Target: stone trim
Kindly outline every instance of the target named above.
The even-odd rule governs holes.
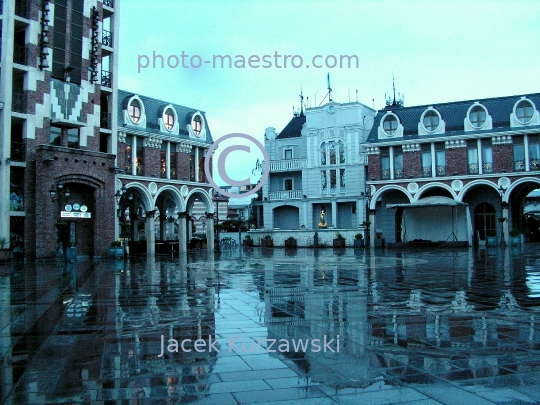
[[[367,147],[365,152],[367,156],[368,155],[376,155],[380,154],[380,150],[379,147]]]
[[[117,139],[117,141],[121,143],[125,143],[126,142],[127,134],[124,132],[118,132]]]
[[[492,144],[495,145],[512,144],[512,137],[508,135],[504,135],[500,136],[496,136],[492,138]]]
[[[404,153],[411,152],[419,152],[421,149],[420,144],[416,143],[414,144],[404,144],[402,145],[402,149]]]
[[[144,139],[144,147],[157,148],[157,149],[161,148],[162,141],[163,140],[153,136],[147,137],[149,138]]]
[[[177,143],[176,148],[176,152],[182,153],[186,153],[186,154],[191,152],[192,148],[193,145],[184,143]]]
[[[453,140],[445,141],[445,149],[465,148],[466,148],[466,141],[459,139],[461,140]]]

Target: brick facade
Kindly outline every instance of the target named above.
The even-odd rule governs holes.
[[[381,178],[380,156],[379,154],[370,154],[372,155],[368,155],[368,180],[380,180]]]
[[[463,147],[459,148],[449,148],[445,150],[446,171],[446,175],[466,175],[468,169],[467,153],[467,149]]]
[[[495,173],[513,172],[513,149],[512,144],[502,144],[500,145],[493,145],[492,149],[493,153],[493,169]]]
[[[144,147],[143,150],[144,172],[144,176],[149,177],[160,177],[161,160],[160,157],[160,149],[155,148],[151,147]]]
[[[413,152],[407,152],[403,153],[403,163],[404,177],[407,178],[411,177],[413,178],[422,177],[422,172],[421,155],[420,151],[415,151]]]

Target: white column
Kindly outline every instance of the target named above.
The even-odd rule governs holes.
[[[375,210],[374,210],[370,212],[369,217],[369,221],[371,222],[370,227],[370,247],[373,248],[375,247],[376,231],[376,219]]]
[[[389,157],[390,175],[390,179],[394,179],[394,153],[393,148],[395,148],[391,146],[389,149]]]
[[[194,181],[197,182],[198,182],[199,176],[199,148],[197,147],[195,147],[195,152],[194,156],[195,160],[194,164],[195,170],[195,177]]]
[[[332,225],[333,227],[337,227],[337,203],[335,200],[331,202],[332,210]]]
[[[170,159],[170,155],[171,143],[169,142],[167,142],[166,153],[166,178],[169,179],[170,179],[170,174],[171,170],[170,163],[171,165]]]
[[[302,212],[303,224],[305,227],[305,229],[310,229],[310,227],[308,224],[307,205],[307,200],[305,199],[302,204]]]
[[[206,233],[207,239],[207,250],[210,254],[214,252],[214,214],[212,213],[206,213],[207,223]]]
[[[134,136],[131,138],[133,139],[132,146],[132,175],[136,175],[138,173],[136,173],[137,153],[137,138],[138,137]]]
[[[147,215],[145,225],[146,229],[145,230],[147,242],[147,255],[155,255],[155,225],[154,212],[148,212]]]
[[[529,154],[529,148],[528,135],[524,135],[524,151],[525,167],[525,171],[529,171],[529,163],[530,159]]]
[[[479,174],[483,174],[483,167],[482,150],[482,146],[481,139],[478,139],[477,142],[477,152],[478,168],[478,172]]]
[[[431,143],[431,151],[432,169],[432,177],[436,177],[436,169],[437,164],[436,159],[436,155],[435,144],[433,143]]]
[[[178,232],[179,242],[179,252],[182,253],[186,253],[187,251],[186,229],[186,212],[179,212],[178,215],[178,224],[179,228]]]

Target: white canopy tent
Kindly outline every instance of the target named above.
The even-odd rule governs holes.
[[[402,223],[402,239],[404,242],[418,240],[437,242],[467,242],[472,246],[472,233],[469,208],[468,204],[456,201],[450,198],[439,196],[425,197],[413,203],[389,204],[385,208],[403,208]]]

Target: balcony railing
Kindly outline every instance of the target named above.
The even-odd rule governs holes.
[[[24,207],[23,198],[19,196],[14,192],[12,192],[10,196],[10,206],[9,210],[12,211],[24,211]]]
[[[514,171],[524,171],[525,169],[525,164],[524,160],[517,160],[515,161],[514,162]]]
[[[436,168],[436,174],[438,177],[445,176],[446,174],[446,169],[444,165],[437,165]]]
[[[381,178],[382,180],[386,180],[390,179],[390,170],[388,169],[383,169],[381,172]]]
[[[111,72],[103,70],[102,69],[101,80],[101,84],[102,86],[111,88],[112,86],[112,76]]]
[[[112,34],[110,31],[103,29],[102,34],[102,44],[105,46],[113,48],[112,47]]]
[[[104,129],[111,129],[111,113],[101,112],[100,117],[100,127]]]
[[[302,190],[281,190],[283,191],[274,192],[270,192],[269,195],[269,200],[282,200],[295,199],[299,199],[303,198]]]
[[[394,178],[397,179],[402,179],[403,177],[403,169],[401,168],[395,168],[394,171]]]
[[[13,92],[12,101],[12,111],[14,112],[23,113],[25,112],[24,103],[24,97],[23,93],[15,92]]]
[[[472,163],[468,165],[468,173],[471,174],[478,174],[479,172],[479,168],[477,163]]]
[[[103,0],[103,5],[108,7],[113,8],[113,0]]]
[[[170,179],[178,180],[177,179],[177,173],[175,168],[173,167],[171,167],[170,172]]]
[[[536,158],[534,158],[530,160],[529,166],[530,170],[540,170],[540,160]]]
[[[12,161],[24,162],[25,160],[25,148],[24,143],[15,142],[11,142],[11,153],[10,157]]]
[[[306,167],[306,159],[283,159],[285,160],[270,161],[270,172],[283,171],[298,170],[302,169]]]
[[[484,162],[482,166],[483,172],[484,173],[493,173],[493,166],[492,162]]]
[[[430,166],[424,166],[422,169],[423,178],[424,177],[432,177],[432,167]]]
[[[24,45],[15,44],[14,47],[13,58],[13,62],[18,64],[25,65],[27,64],[27,53],[26,46]]]

